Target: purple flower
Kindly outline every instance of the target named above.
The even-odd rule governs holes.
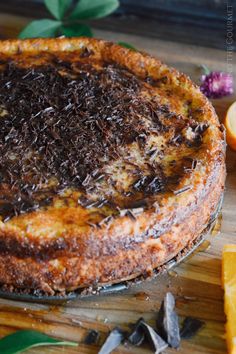
[[[229,95],[233,93],[233,78],[231,74],[222,72],[215,72],[213,71],[206,75],[202,75],[201,79],[202,83],[200,87],[201,91],[209,98],[220,98]]]

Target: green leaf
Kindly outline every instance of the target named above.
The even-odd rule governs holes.
[[[67,9],[70,7],[72,0],[44,0],[45,5],[51,13],[56,19],[61,20],[63,17]]]
[[[121,41],[116,43],[123,47],[136,51],[136,48],[131,45],[128,43]]]
[[[47,19],[43,19],[41,20],[37,20],[32,22],[24,28],[22,32],[19,34],[19,38],[23,39],[27,38],[46,37],[51,37],[55,35],[61,24],[61,22],[59,21]]]
[[[91,31],[90,27],[84,24],[74,23],[76,24],[65,26],[64,25],[61,29],[61,33],[67,37],[77,37],[81,36],[92,37],[93,35],[92,31]]]
[[[93,19],[105,17],[115,11],[119,6],[119,1],[117,0],[79,0],[72,13],[70,16],[71,19]]]
[[[205,64],[201,64],[200,66],[199,64],[199,68],[203,71],[204,75],[209,75],[211,71],[210,70]]]
[[[39,346],[54,345],[75,346],[79,345],[77,343],[73,342],[59,340],[48,336],[42,333],[36,331],[26,330],[22,330],[6,336],[0,340],[0,354],[15,354],[20,353],[30,348]]]

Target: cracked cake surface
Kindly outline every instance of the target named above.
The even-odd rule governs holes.
[[[15,288],[39,290],[49,294],[59,291],[69,291],[77,288],[117,282],[150,272],[173,257],[200,235],[208,223],[218,203],[224,187],[225,175],[225,144],[224,131],[210,103],[190,79],[152,57],[105,41],[85,38],[73,39],[55,39],[0,41],[0,283]]]

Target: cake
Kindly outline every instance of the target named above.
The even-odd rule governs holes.
[[[0,43],[0,285],[9,291],[41,292],[48,295],[63,294],[76,289],[94,288],[133,279],[141,275],[151,275],[154,269],[162,266],[198,239],[209,223],[223,193],[225,180],[225,142],[224,131],[211,104],[189,78],[151,56],[101,40],[84,38],[70,39],[7,40]]]

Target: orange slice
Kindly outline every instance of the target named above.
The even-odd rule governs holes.
[[[236,100],[229,108],[226,114],[225,120],[224,122],[226,129],[226,136],[228,145],[233,149],[236,150]]]
[[[223,260],[222,262],[223,270],[222,274],[224,291],[225,292],[224,297],[224,308],[227,319],[226,330],[226,336],[228,348],[230,354],[236,354],[236,245],[225,245],[223,251]]]

